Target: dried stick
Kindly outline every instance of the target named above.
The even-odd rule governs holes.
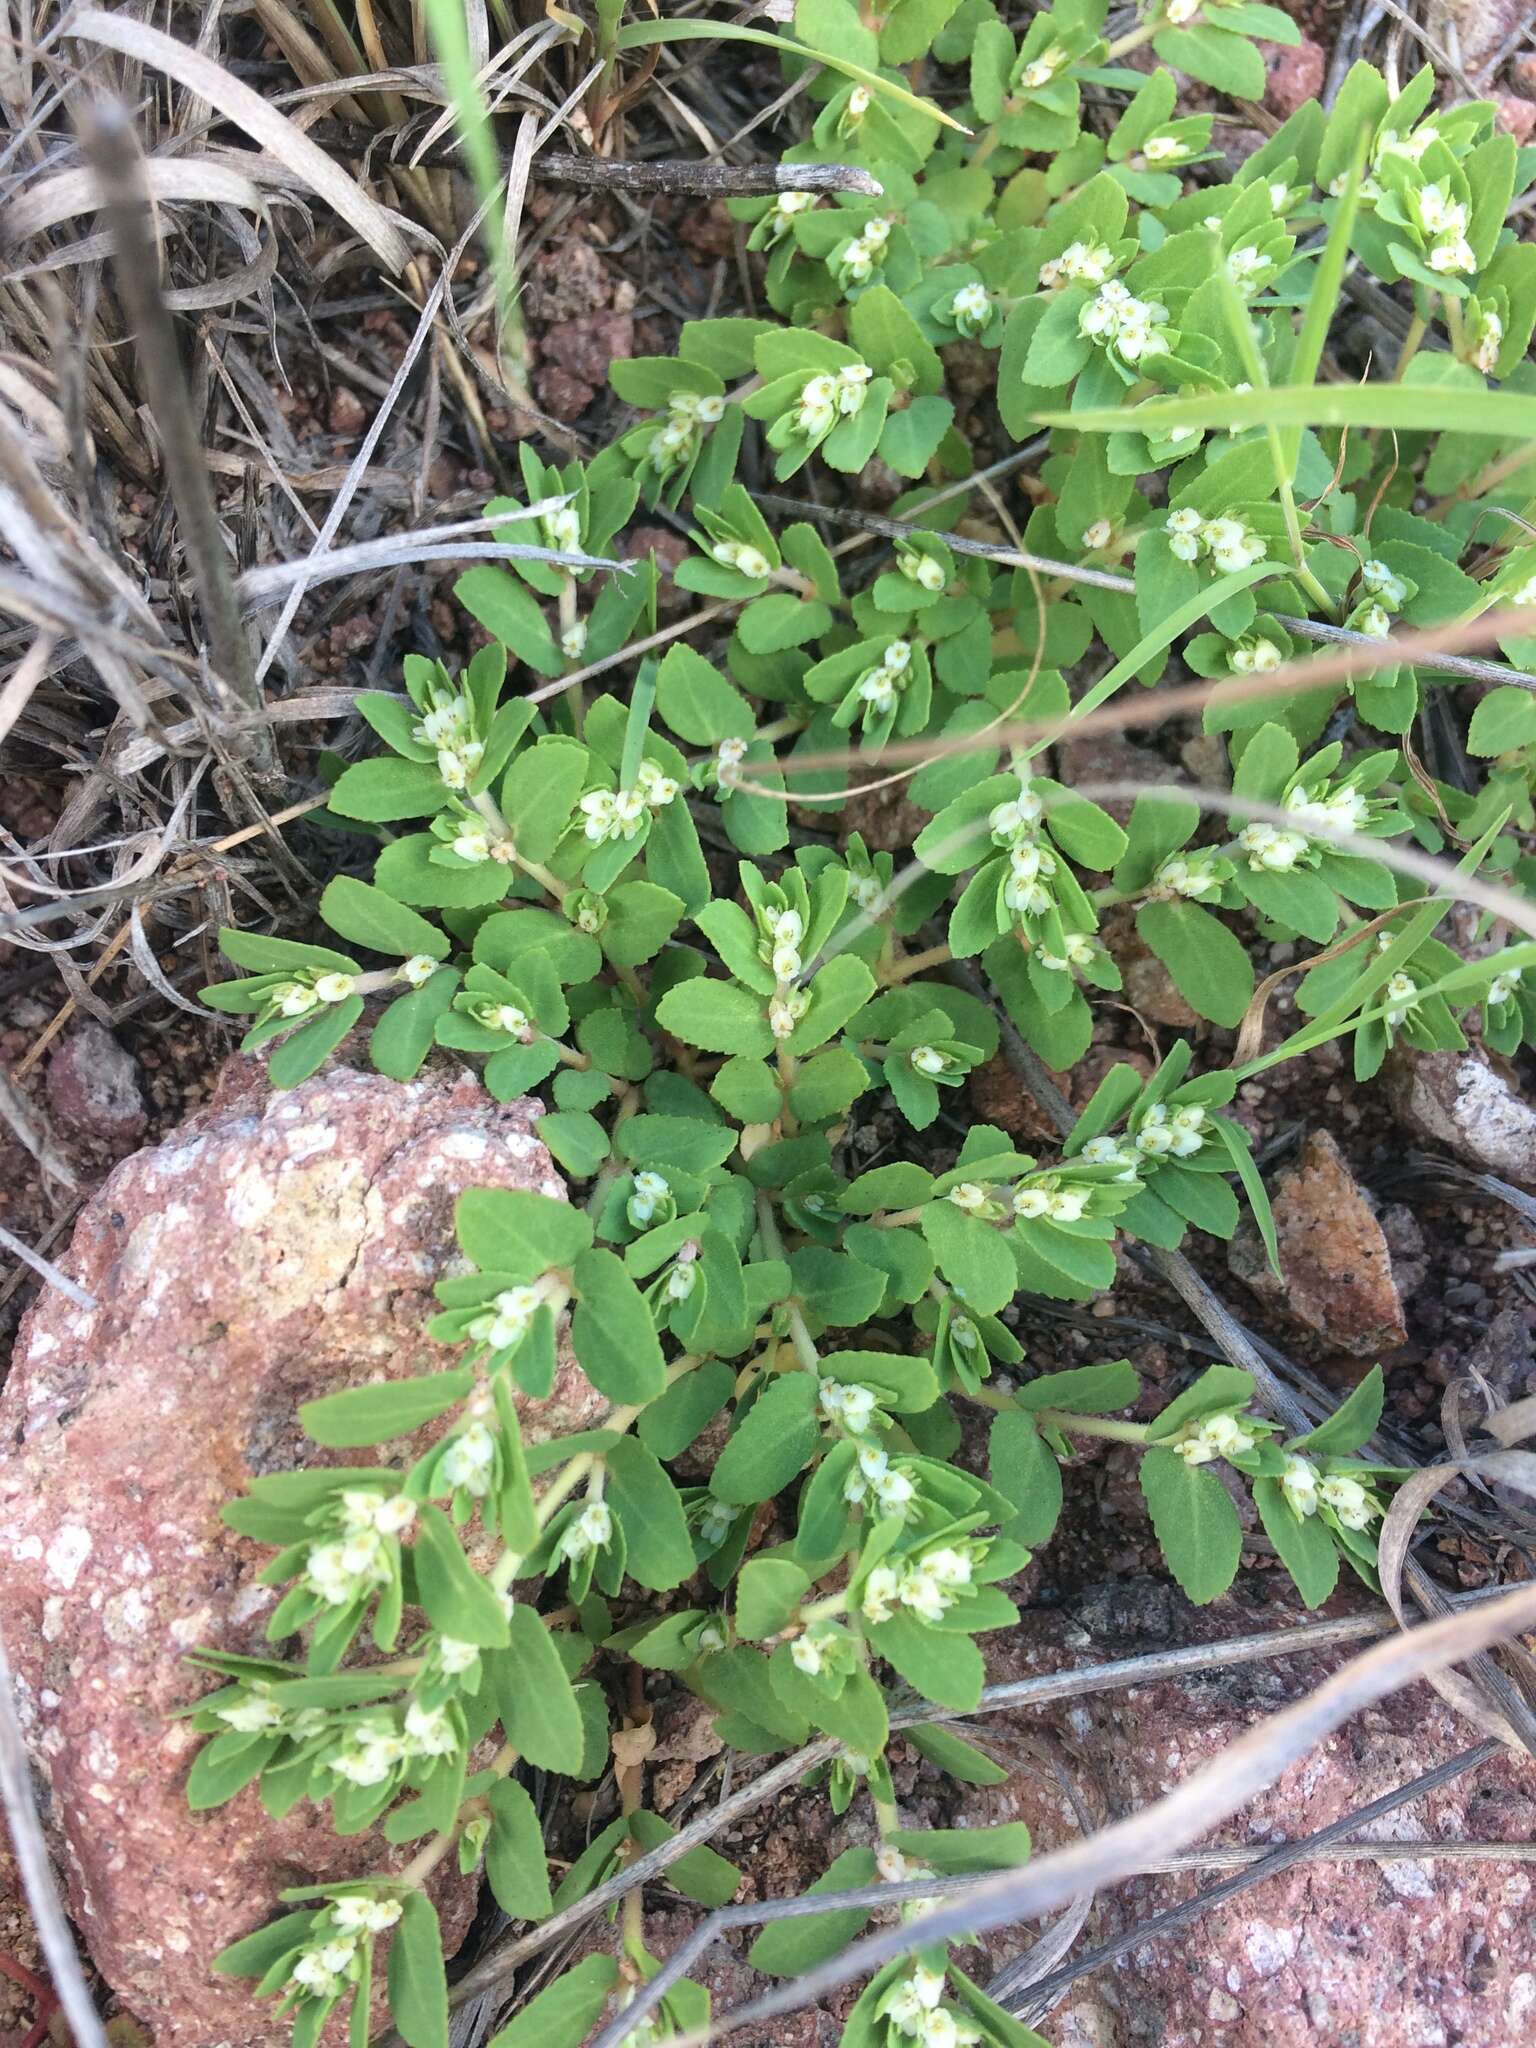
[[[159,250],[148,229],[142,166],[126,113],[111,99],[93,104],[84,141],[102,184],[113,239],[115,284],[135,336],[136,362],[159,434],[164,462],[211,657],[210,684],[216,694],[220,722],[263,711],[263,698],[242,624],[230,558],[223,539],[173,323],[159,287]],[[250,725],[228,743],[260,776],[275,777],[279,771],[271,737],[260,725]]]
[[[765,195],[785,191],[883,196],[884,187],[865,169],[841,164],[777,164],[768,162],[734,166],[703,160],[625,160],[544,152],[537,156],[532,172],[536,182],[547,182],[589,189],[616,189],[632,193],[682,193],[713,197]]]

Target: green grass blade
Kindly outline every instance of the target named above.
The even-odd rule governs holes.
[[[667,42],[715,40],[752,43],[833,69],[885,98],[922,114],[966,136],[974,132],[935,105],[894,82],[854,62],[825,53],[773,33],[724,22],[686,19],[658,22],[633,22],[619,32],[617,47],[624,51]]]
[[[1349,243],[1357,215],[1365,161],[1371,137],[1368,132],[1361,135],[1347,179],[1340,207],[1330,228],[1316,271],[1290,367],[1290,379],[1294,386],[1310,386],[1315,379],[1338,300],[1349,255]],[[1294,474],[1299,454],[1301,427],[1289,427],[1282,438],[1289,474]]]
[[[1210,430],[1256,426],[1388,428],[1406,432],[1441,432],[1447,425],[1447,408],[1453,408],[1456,432],[1485,435],[1512,442],[1536,442],[1536,396],[1505,390],[1422,388],[1375,383],[1363,385],[1286,385],[1248,392],[1156,400],[1136,407],[1096,408],[1033,415],[1038,424],[1090,432],[1143,431],[1184,426]]]

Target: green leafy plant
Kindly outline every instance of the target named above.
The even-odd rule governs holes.
[[[607,575],[529,558],[464,574],[457,595],[492,640],[463,673],[409,659],[405,690],[358,699],[384,750],[338,773],[329,813],[380,841],[371,881],[333,880],[319,907],[337,947],[225,933],[237,978],[208,991],[291,1086],[366,1018],[373,1063],[404,1080],[440,1045],[475,1065],[498,1100],[540,1091],[540,1131],[578,1198],[472,1191],[456,1210],[462,1267],[439,1284],[442,1371],[312,1402],[299,1419],[320,1447],[381,1450],[379,1464],[263,1477],[226,1516],[273,1552],[272,1660],[206,1654],[192,1802],[212,1807],[254,1781],[271,1813],[328,1801],[337,1829],[425,1845],[404,1870],[312,1894],[223,1957],[313,2040],[342,2008],[363,2041],[380,1935],[394,2021],[413,2048],[446,2041],[446,1990],[425,1876],[451,1854],[522,1921],[579,1899],[671,1831],[634,1796],[553,1889],[519,1764],[591,1781],[616,1733],[598,1657],[672,1674],[749,1756],[831,1737],[830,1802],[871,1801],[880,1847],[846,1851],[817,1889],[993,1867],[1028,1854],[1021,1828],[924,1835],[901,1829],[886,1753],[899,1688],[962,1715],[982,1696],[985,1636],[1016,1619],[1004,1586],[1054,1534],[1073,1448],[1096,1437],[1130,1446],[1168,1568],[1196,1603],[1230,1586],[1243,1540],[1224,1465],[1309,1606],[1349,1568],[1375,1585],[1375,1532],[1399,1474],[1365,1456],[1382,1408],[1379,1369],[1321,1426],[1286,1441],[1244,1370],[1215,1364],[1147,1420],[1126,1361],[1031,1375],[1011,1321],[1020,1294],[1084,1302],[1114,1283],[1117,1239],[1173,1250],[1193,1231],[1231,1237],[1246,1207],[1276,1260],[1267,1200],[1232,1099],[1249,1074],[1339,1037],[1367,1079],[1392,1045],[1461,1047],[1468,1015],[1506,1053],[1536,1030],[1527,946],[1464,961],[1434,934],[1448,904],[1403,870],[1394,841],[1521,889],[1536,715],[1523,681],[1483,698],[1469,730],[1482,788],[1434,782],[1406,742],[1436,668],[1386,646],[1395,631],[1510,610],[1509,659],[1536,651],[1513,608],[1536,604],[1530,366],[1536,257],[1504,224],[1536,169],[1478,103],[1435,112],[1428,70],[1398,93],[1357,64],[1330,115],[1309,102],[1228,180],[1171,73],[1247,98],[1264,85],[1255,39],[1296,41],[1288,15],[1247,0],[1158,0],[1113,44],[1101,0],[1059,0],[1018,38],[987,0],[903,0],[873,21],[845,0],[798,0],[792,37],[700,20],[600,22],[607,91],[626,52],[710,35],[778,51],[814,111],[786,163],[852,162],[883,194],[739,200],[772,317],[689,321],[673,355],[614,364],[614,390],[638,415],[594,461],[551,467],[523,448],[527,499],[488,507],[504,539],[600,555],[639,504],[676,510],[692,540],[675,580],[729,616],[708,655],[680,642],[634,663],[623,694],[509,690],[509,661],[557,682],[615,665],[654,626],[655,564]],[[1058,1072],[1087,1052],[1097,995],[1121,986],[1100,926],[1124,914],[1202,1020],[1232,1030],[1253,1012],[1255,936],[1314,948],[1281,1046],[1247,1062],[1183,1036],[1150,1078],[1114,1066],[1049,1159],[978,1123],[956,1144],[942,1115],[1010,1026]],[[1197,679],[1278,677],[1315,629],[1357,649],[1356,677],[1208,704],[1231,770],[1215,814],[1167,789],[1137,794],[1125,821],[1042,770],[1045,743],[1181,656]],[[1034,2040],[918,1934],[914,1956],[871,1981],[844,2029],[848,2048]],[[777,480],[894,472],[893,541],[873,576],[735,475],[749,435]],[[978,387],[1015,440],[1047,425],[1040,488],[1011,561],[967,539]],[[1410,340],[1391,384],[1315,385],[1346,259],[1412,300]],[[497,2040],[573,2044],[655,1973],[639,1913],[626,1913],[622,1963],[590,1956],[548,1987]],[[906,859],[791,829],[792,803],[836,815],[852,770],[899,754],[926,822]],[[518,1413],[548,1395],[563,1341],[609,1408],[579,1436],[525,1443]],[[767,1929],[752,1960],[793,1973],[846,1942],[868,1916],[843,1910]],[[702,1847],[670,1865],[668,1882],[706,1905],[729,1899],[740,1874]],[[862,1167],[849,1134],[885,1095],[911,1134],[896,1156]],[[952,1462],[967,1406],[991,1413],[986,1476]],[[995,1767],[936,1728],[911,1739],[962,1780]],[[707,1480],[678,1478],[675,1464],[710,1429],[724,1434]],[[669,1990],[661,2030],[701,2024],[701,1989]],[[944,114],[909,89],[919,62],[946,79]],[[1100,643],[1110,666],[1086,692],[1067,679]],[[1164,67],[1145,77],[1115,60],[1148,42]],[[1086,123],[1083,85],[1118,111]],[[948,970],[976,962],[986,999]]]

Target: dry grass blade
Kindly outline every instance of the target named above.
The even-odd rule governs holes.
[[[1536,1624],[1536,1586],[1526,1586],[1478,1609],[1407,1632],[1366,1652],[1297,1703],[1237,1739],[1214,1761],[1147,1808],[1078,1844],[967,1890],[963,1897],[924,1916],[919,1930],[904,1926],[859,1942],[834,1959],[694,2034],[670,2037],[666,2048],[698,2048],[743,2026],[778,2018],[922,1945],[954,1940],[1056,1910],[1081,1891],[1118,1882],[1148,1857],[1164,1855],[1197,1839],[1248,1802],[1343,1722],[1393,1691],[1486,1649],[1505,1636]],[[643,2019],[644,1992],[626,2012],[626,2034]]]
[[[49,1857],[32,1791],[29,1767],[15,1706],[12,1675],[3,1641],[0,1637],[0,1797],[22,1883],[54,1985],[77,2048],[109,2048],[108,2039],[97,2013],[53,1880]]]
[[[218,63],[166,33],[125,15],[88,7],[68,17],[70,36],[115,51],[152,70],[164,73],[208,103],[267,150],[308,189],[320,197],[366,241],[389,270],[399,272],[411,262],[410,250],[393,217],[280,111]]]
[[[116,285],[134,328],[136,360],[158,429],[167,477],[178,513],[184,550],[197,591],[211,658],[220,723],[233,714],[261,711],[262,699],[235,595],[232,566],[222,535],[173,324],[159,289],[156,251],[146,230],[139,156],[124,112],[112,102],[99,102],[90,115],[86,141],[102,184],[114,240]],[[270,736],[253,729],[237,748],[264,777],[277,772]]]
[[[80,165],[39,180],[0,209],[0,246],[17,243],[79,216],[99,212],[109,199],[98,172]],[[157,203],[204,203],[234,206],[264,214],[265,202],[257,183],[228,161],[209,157],[170,158],[154,156],[145,158],[140,174],[150,196]]]

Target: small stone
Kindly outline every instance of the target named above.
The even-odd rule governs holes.
[[[1326,72],[1326,56],[1322,46],[1304,34],[1296,46],[1262,45],[1268,73],[1265,102],[1270,111],[1286,120],[1303,105],[1320,96]]]
[[[356,437],[363,431],[368,419],[367,410],[358,395],[348,387],[339,386],[332,393],[327,410],[327,423],[332,433],[345,437]]]
[[[595,391],[605,383],[611,361],[633,355],[634,325],[632,314],[614,309],[561,322],[546,328],[539,338],[540,357],[545,365],[555,365],[579,382],[585,383]]]
[[[1495,95],[1497,126],[1503,131],[1508,133],[1521,145],[1528,142],[1536,125],[1536,103],[1523,96],[1501,93]]]
[[[1522,1098],[1479,1050],[1421,1052],[1402,1047],[1395,1049],[1385,1068],[1389,1095],[1395,1111],[1420,1140],[1449,1150],[1475,1168],[1522,1183],[1536,1183],[1536,1108]]]
[[[157,2048],[281,2048],[290,2032],[243,1982],[210,1974],[213,1955],[271,1917],[281,1887],[340,1881],[410,1859],[372,1834],[338,1838],[327,1811],[303,1803],[280,1821],[267,1817],[252,1787],[210,1813],[191,1814],[184,1787],[195,1744],[177,1713],[209,1687],[185,1660],[195,1647],[271,1655],[264,1632],[276,1595],[257,1580],[271,1552],[225,1527],[219,1511],[253,1476],[352,1457],[315,1451],[298,1428],[300,1403],[347,1386],[432,1372],[454,1355],[426,1335],[435,1282],[455,1256],[452,1203],[470,1185],[565,1192],[533,1127],[536,1102],[495,1103],[462,1068],[435,1068],[408,1085],[337,1066],[284,1095],[269,1091],[259,1062],[235,1059],[212,1102],[164,1141],[119,1164],[85,1208],[61,1265],[100,1307],[46,1289],[23,1322],[0,1410],[0,1605],[30,1759],[45,1791],[72,1912],[107,1983],[153,2033]],[[604,1405],[567,1352],[547,1402],[517,1401],[530,1442],[590,1425]],[[450,1954],[464,1936],[478,1888],[446,1862],[432,1882]],[[436,1426],[383,1448],[387,1462],[407,1466],[438,1434]]]
[[[56,1122],[80,1134],[124,1145],[142,1135],[147,1121],[138,1063],[103,1024],[87,1019],[70,1030],[50,1059],[45,1082],[49,1105]]]
[[[1291,1320],[1312,1331],[1331,1347],[1357,1357],[1372,1357],[1405,1344],[1407,1334],[1387,1243],[1372,1206],[1328,1131],[1320,1130],[1309,1135],[1298,1162],[1280,1174],[1270,1195],[1283,1277],[1274,1276],[1254,1228],[1243,1229],[1228,1248],[1229,1267],[1256,1295],[1273,1300]]]
[[[1509,79],[1515,93],[1526,99],[1536,101],[1536,54],[1526,54],[1515,57],[1509,67]]]

